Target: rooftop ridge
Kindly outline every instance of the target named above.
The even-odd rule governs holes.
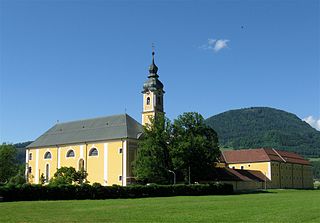
[[[272,148],[273,151],[286,163],[287,161],[273,148]]]
[[[117,114],[106,116],[100,116],[93,118],[81,119],[77,120],[69,121],[58,123],[57,122],[54,126],[58,125],[67,124],[78,122],[84,121],[88,121],[97,119],[101,119],[106,118],[120,116],[126,116],[126,115],[130,116],[126,113],[120,113],[122,114]]]

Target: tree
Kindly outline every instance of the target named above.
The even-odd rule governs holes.
[[[56,170],[58,171],[54,174],[54,177],[50,180],[49,184],[54,185],[69,185],[75,183],[80,184],[87,183],[86,180],[87,174],[86,172],[82,170],[76,171],[75,168],[71,167],[62,167]]]
[[[16,175],[10,178],[9,183],[10,184],[18,185],[22,185],[22,184],[26,183],[25,171],[26,169],[25,170],[25,165],[23,164],[21,164],[17,166],[17,171]]]
[[[6,183],[13,177],[18,173],[18,168],[17,161],[16,157],[17,151],[13,145],[2,144],[1,146],[0,144],[0,183]]]
[[[213,165],[219,155],[220,157],[220,152],[218,144],[218,138],[216,132],[205,124],[204,118],[198,113],[194,112],[188,112],[181,115],[174,121],[173,128],[173,134],[174,138],[170,153],[174,169],[180,172],[183,176],[185,181],[189,181],[189,173],[191,177],[191,181],[198,181],[203,179],[207,179],[209,175],[213,173]]]
[[[143,127],[143,134],[142,138],[138,143],[138,151],[137,158],[134,164],[134,173],[138,180],[145,182],[149,182],[165,184],[169,183],[170,179],[170,174],[168,171],[171,167],[171,161],[169,152],[169,148],[171,143],[171,134],[172,130],[170,121],[162,114],[158,114],[155,118],[150,118],[151,123]]]

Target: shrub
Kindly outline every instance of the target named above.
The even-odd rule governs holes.
[[[158,197],[188,195],[193,196],[206,195],[233,194],[233,189],[232,185],[215,183],[215,184],[184,185],[154,185],[156,184],[148,185],[132,185],[124,187],[118,185],[108,186],[102,186],[97,183],[92,186],[88,184],[74,185],[54,185],[50,184],[45,186],[39,185],[24,184],[22,185],[10,185],[0,186],[0,194],[4,199],[4,201],[43,200],[56,200],[87,199],[101,199],[124,198]]]

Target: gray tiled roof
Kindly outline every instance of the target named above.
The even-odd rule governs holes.
[[[75,121],[63,123],[56,124],[27,147],[28,148],[40,147],[49,146],[70,144],[74,143],[89,142],[105,140],[125,138],[137,139],[141,132],[142,132],[142,128],[141,124],[127,114],[122,114],[120,115],[116,115],[84,120]]]

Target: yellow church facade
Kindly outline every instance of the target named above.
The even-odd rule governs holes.
[[[132,171],[132,164],[136,157],[137,143],[137,139],[141,131],[140,123],[136,123],[136,128],[131,135],[124,134],[119,138],[116,137],[104,140],[100,140],[90,139],[86,142],[70,143],[65,142],[57,145],[37,145],[37,140],[26,149],[27,171],[28,182],[37,184],[40,183],[41,175],[43,176],[46,182],[51,179],[58,168],[65,167],[73,167],[77,170],[84,170],[88,173],[87,180],[91,183],[99,183],[103,185],[111,185],[115,184],[125,186],[131,182],[133,176]],[[73,132],[83,131],[87,128],[92,128],[87,131],[98,130],[107,130],[101,126],[95,126],[89,125],[94,122],[99,123],[107,123],[112,126],[107,128],[115,129],[110,131],[118,131],[114,128],[122,128],[126,123],[121,121],[130,118],[132,122],[136,122],[129,116],[126,114],[122,115],[110,116],[108,117],[74,122],[73,124],[81,123],[81,129],[76,128],[71,130],[67,123],[58,124],[53,128],[64,133],[64,131],[75,131]],[[57,133],[51,130],[47,135],[40,137],[52,137],[51,134]],[[63,130],[65,126],[68,130]]]
[[[65,167],[73,167],[77,170],[85,170],[88,174],[87,179],[91,184],[96,182],[106,186],[115,184],[125,186],[134,181],[133,172],[133,163],[137,154],[137,143],[142,133],[142,126],[150,123],[150,118],[155,116],[159,113],[164,113],[164,106],[163,97],[164,93],[162,84],[157,73],[158,69],[154,62],[154,52],[152,52],[152,63],[149,68],[148,80],[144,83],[142,92],[143,96],[142,125],[127,114],[116,115],[91,119],[56,124],[27,147],[26,152],[26,177],[29,183],[39,184],[43,178],[47,182],[53,177],[58,168]]]

